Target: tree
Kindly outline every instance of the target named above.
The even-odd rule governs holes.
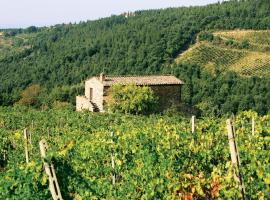
[[[43,99],[45,91],[46,90],[42,89],[40,85],[36,84],[34,84],[25,89],[21,94],[21,98],[18,102],[18,104],[20,104],[26,106],[40,107],[41,106],[44,99]]]
[[[38,28],[34,26],[29,26],[31,27],[26,28],[26,32],[29,33],[33,33],[37,32]]]
[[[250,45],[249,40],[245,39],[244,39],[241,41],[240,48],[247,49],[251,46]]]
[[[113,112],[117,112],[135,114],[147,114],[152,112],[155,110],[155,106],[157,102],[157,98],[151,88],[149,87],[144,86],[142,87],[134,85],[127,85],[125,86],[117,84],[111,87],[109,92],[111,96],[111,98],[108,103],[108,110],[112,111]]]
[[[214,38],[214,35],[212,33],[205,31],[202,32],[198,34],[198,40],[201,41],[208,41],[212,42]]]

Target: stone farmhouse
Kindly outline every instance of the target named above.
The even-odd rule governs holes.
[[[161,112],[172,105],[179,105],[181,101],[181,89],[183,82],[174,76],[170,75],[160,75],[138,76],[107,76],[104,74],[100,74],[100,76],[96,76],[89,79],[85,81],[85,92],[84,96],[76,96],[76,111],[88,110],[94,112],[104,112],[106,103],[109,98],[110,98],[109,89],[112,85],[117,84],[125,85],[130,84],[134,84],[138,86],[146,86],[150,87],[158,98],[159,108]]]

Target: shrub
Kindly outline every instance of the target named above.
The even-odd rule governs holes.
[[[245,39],[244,39],[241,41],[240,48],[244,49],[248,49],[250,46],[249,40]]]
[[[148,114],[155,111],[156,104],[157,102],[157,98],[151,88],[147,87],[142,87],[134,85],[128,85],[124,86],[118,84],[111,87],[109,92],[111,96],[110,100],[108,102],[108,110],[113,112],[117,112],[135,114]]]
[[[18,102],[18,104],[26,106],[40,107],[42,104],[43,99],[45,91],[40,85],[36,84],[34,84],[25,89],[21,94],[21,98]]]
[[[202,32],[198,34],[198,40],[201,41],[207,41],[212,42],[214,38],[213,34],[209,32],[205,31]]]
[[[58,110],[68,109],[72,109],[72,105],[69,103],[68,102],[54,101],[52,105],[52,108]]]

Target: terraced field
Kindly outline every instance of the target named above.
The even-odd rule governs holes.
[[[177,63],[187,63],[199,65],[204,67],[211,72],[215,73],[217,71],[225,72],[228,71],[234,71],[244,76],[270,76],[270,31],[254,31],[248,30],[244,31],[242,30],[240,31],[231,31],[217,32],[213,33],[214,37],[218,37],[221,42],[199,41],[192,47],[178,57],[176,60]],[[248,48],[241,48],[234,44],[240,44],[244,41],[248,41]],[[231,43],[227,44],[229,40]],[[232,43],[233,45],[229,45]]]

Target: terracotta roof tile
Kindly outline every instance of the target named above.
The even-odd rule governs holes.
[[[120,84],[124,85],[128,84],[145,85],[180,85],[184,84],[183,81],[180,80],[174,76],[170,75],[149,75],[147,76],[105,76],[105,81],[103,81],[104,86],[110,86],[114,84]],[[99,77],[95,77],[98,79],[99,79]]]

